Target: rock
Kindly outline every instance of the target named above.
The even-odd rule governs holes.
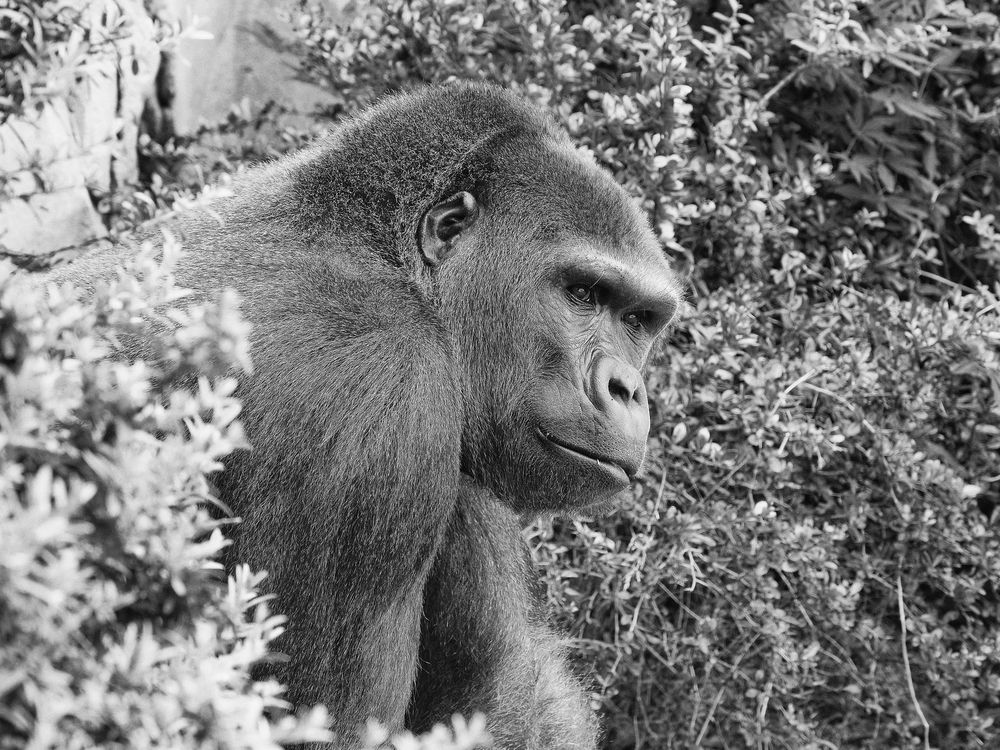
[[[164,12],[186,24],[197,16],[201,34],[181,38],[170,63],[178,94],[171,109],[177,134],[194,134],[201,124],[223,121],[232,109],[245,101],[261,104],[272,101],[292,111],[309,113],[318,105],[334,103],[333,95],[318,86],[296,78],[298,60],[290,48],[294,33],[290,25],[279,16],[276,3],[271,0],[214,0],[210,4],[200,0],[163,0]],[[333,10],[345,4],[340,0],[323,0]]]
[[[80,82],[64,97],[29,105],[21,117],[12,117],[0,126],[0,173],[4,176],[0,204],[0,250],[9,254],[36,255],[90,242],[107,234],[91,196],[103,196],[125,184],[137,180],[137,139],[144,98],[151,95],[160,57],[155,28],[141,0],[75,0],[68,3],[84,10],[82,21],[90,27],[90,37],[99,50],[90,54],[81,70]],[[101,47],[101,40],[114,40],[114,44]],[[127,33],[120,39],[115,38],[123,28]]]
[[[50,192],[40,193],[24,198],[13,198],[0,202],[0,251],[20,255],[43,255],[72,246],[81,245],[107,236],[107,230],[93,208],[88,190],[83,185]]]

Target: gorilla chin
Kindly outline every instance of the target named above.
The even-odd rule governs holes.
[[[577,466],[580,471],[595,478],[594,487],[608,486],[619,492],[629,486],[631,480],[628,472],[623,466],[607,458],[583,448],[571,444],[556,437],[538,428],[537,434],[542,445],[550,452]]]

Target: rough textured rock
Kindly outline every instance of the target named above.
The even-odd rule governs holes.
[[[0,201],[0,245],[13,254],[30,255],[53,252],[70,246],[83,244],[105,236],[106,230],[92,204],[88,189],[82,185],[49,192],[37,193],[26,197]]]
[[[107,51],[89,58],[81,80],[65,97],[27,108],[23,117],[12,117],[0,126],[0,252],[22,255],[41,255],[104,237],[107,232],[93,204],[97,198],[136,178],[138,125],[144,99],[151,94],[160,56],[153,23],[140,0],[78,0],[73,4],[85,10],[84,19],[98,37],[107,29],[123,24],[127,34]]]

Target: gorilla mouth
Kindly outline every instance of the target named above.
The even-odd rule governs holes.
[[[577,460],[583,459],[587,463],[594,465],[613,477],[617,483],[627,485],[635,475],[635,471],[630,472],[625,466],[609,458],[594,453],[588,450],[565,442],[546,431],[536,427],[537,433],[543,442],[551,445],[561,452],[570,454]]]

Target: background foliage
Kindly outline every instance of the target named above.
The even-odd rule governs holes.
[[[87,22],[84,3],[17,0],[0,0],[0,123],[13,114],[21,114],[24,110],[58,97],[64,97],[87,74],[88,62],[113,48],[114,42],[125,34],[126,18],[109,19],[109,23],[92,25]]]
[[[973,748],[1000,745],[1000,511],[1000,235],[997,193],[1000,171],[1000,26],[988,0],[779,0],[775,2],[558,0],[377,0],[335,20],[303,0],[292,15],[300,34],[303,75],[339,93],[342,103],[320,119],[349,113],[387,90],[453,77],[493,79],[553,108],[570,132],[644,204],[665,247],[691,276],[689,313],[649,370],[654,427],[647,475],[626,507],[610,518],[539,525],[526,532],[549,583],[553,610],[572,639],[607,727],[606,748]],[[194,571],[210,556],[202,549],[181,573],[152,564],[153,603],[134,612],[72,574],[54,579],[44,567],[68,554],[87,572],[102,556],[56,536],[55,549],[35,545],[18,570],[47,582],[29,596],[68,596],[89,623],[123,622],[111,642],[122,645],[129,626],[173,640],[206,618],[225,652],[234,642],[219,622],[246,622],[247,615],[214,603]],[[248,162],[289,150],[310,136],[279,127],[280,112],[235,113],[228,123],[186,141],[148,145],[149,189],[143,201],[118,205],[125,226]],[[19,519],[17,543],[35,538],[29,512],[73,519],[76,538],[89,538],[88,502],[69,503],[72,465],[59,444],[50,473],[4,447],[6,518]],[[13,568],[0,551],[0,628],[23,628],[23,653],[52,656],[51,644],[77,643],[11,617]],[[21,707],[1,714],[43,727],[31,694],[0,661],[0,707]],[[129,408],[109,375],[74,406],[89,420]],[[151,503],[174,509],[176,539],[218,539],[176,495]],[[88,679],[111,668],[76,646],[65,673]],[[248,680],[231,682],[214,675],[215,695],[274,696]],[[266,641],[269,618],[251,615],[251,643]],[[114,569],[101,575],[135,597],[137,584]],[[6,339],[40,341],[20,324],[5,323]],[[253,601],[253,576],[237,584],[243,605]],[[186,621],[162,602],[190,602]],[[191,441],[175,424],[163,440]],[[65,418],[37,418],[47,434]]]

